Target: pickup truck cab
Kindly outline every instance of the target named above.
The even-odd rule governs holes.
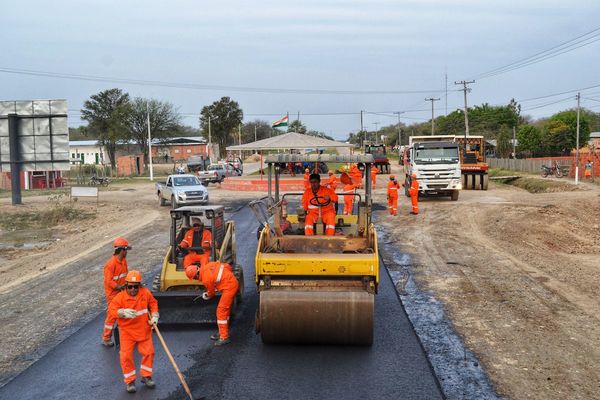
[[[221,183],[226,177],[231,176],[236,176],[242,174],[237,171],[229,164],[212,164],[208,166],[206,171],[198,171],[197,175],[203,184],[212,183]]]
[[[197,204],[207,204],[209,199],[208,189],[202,183],[195,175],[187,174],[168,175],[167,181],[156,183],[156,188],[159,205],[164,206],[168,200],[171,204],[172,208],[178,208],[179,206]]]

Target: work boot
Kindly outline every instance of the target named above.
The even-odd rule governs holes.
[[[106,347],[110,347],[114,346],[114,342],[110,339],[108,340],[102,340],[102,345]]]
[[[131,382],[126,385],[126,391],[129,393],[135,393],[136,391],[135,381]]]
[[[155,384],[151,377],[143,377],[142,376],[141,381],[146,387],[151,389],[155,388]]]
[[[220,338],[215,342],[215,346],[222,346],[230,343],[230,339],[228,338],[224,339]]]
[[[210,336],[210,339],[216,341],[220,339],[220,338],[219,334],[214,334]]]

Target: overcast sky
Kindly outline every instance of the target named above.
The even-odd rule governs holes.
[[[404,122],[426,121],[431,115],[429,97],[442,98],[435,103],[436,115],[445,114],[445,72],[448,76],[448,113],[463,106],[463,98],[453,81],[475,78],[468,104],[506,104],[512,98],[523,100],[600,84],[600,41],[513,71],[482,79],[479,75],[548,49],[600,27],[600,1],[594,0],[573,2],[541,0],[501,1],[455,1],[443,0],[387,1],[348,1],[306,0],[299,2],[269,1],[90,1],[24,1],[4,0],[0,17],[0,36],[3,40],[0,68],[190,84],[255,88],[349,91],[416,91],[420,93],[367,94],[363,93],[341,94],[269,93],[211,89],[207,90],[73,80],[0,72],[0,100],[67,98],[70,111],[70,126],[82,124],[77,114],[86,98],[102,90],[118,86],[133,96],[149,97],[172,102],[185,116],[184,122],[197,128],[199,109],[226,95],[239,102],[247,122],[259,118],[272,122],[289,112],[292,120],[299,111],[301,121],[309,127],[341,139],[360,128],[359,110],[382,112],[413,110],[401,115]],[[524,113],[540,118],[575,105],[574,92],[558,96],[522,102]],[[584,106],[600,112],[600,87],[582,92]],[[366,129],[394,123],[395,119],[384,115],[365,114]],[[339,115],[305,115],[320,113],[343,113]]]

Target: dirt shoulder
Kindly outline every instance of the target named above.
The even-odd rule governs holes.
[[[128,253],[128,263],[131,269],[139,269],[147,278],[160,267],[169,239],[169,207],[158,207],[152,183],[133,182],[129,184],[111,185],[111,190],[100,192],[100,202],[97,208],[94,201],[78,201],[74,207],[79,211],[93,213],[93,216],[55,225],[42,235],[32,231],[24,247],[0,249],[1,266],[0,272],[0,340],[3,344],[3,350],[0,356],[0,386],[42,356],[55,345],[105,309],[103,286],[103,265],[112,255],[112,242],[116,236],[126,236],[134,248]],[[16,207],[10,206],[10,199],[0,199],[0,213],[7,218],[14,212],[34,216],[56,206],[56,202],[50,201],[47,196],[24,197],[24,205]],[[261,195],[257,193],[232,193],[210,186],[211,204],[221,204],[236,208]],[[40,241],[40,246],[26,246]]]
[[[600,229],[596,216],[600,211],[600,189],[588,184],[583,191],[535,194],[511,186],[492,184],[489,191],[462,191],[458,202],[452,202],[447,198],[422,198],[419,205],[421,213],[417,216],[410,216],[408,198],[400,197],[399,217],[387,217],[383,211],[378,211],[380,224],[387,234],[397,238],[399,249],[412,258],[411,272],[419,285],[443,302],[455,328],[469,346],[479,357],[499,393],[511,399],[534,399],[595,398],[600,388],[597,367],[600,363],[600,301],[597,296],[600,286]],[[375,200],[385,202],[384,190],[380,189]]]

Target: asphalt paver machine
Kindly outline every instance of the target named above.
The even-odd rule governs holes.
[[[259,303],[256,318],[256,329],[264,343],[310,343],[371,345],[373,340],[374,300],[379,280],[379,258],[376,230],[371,220],[372,206],[370,171],[373,161],[373,155],[337,155],[319,154],[305,155],[279,154],[265,157],[268,168],[268,199],[250,203],[260,220],[261,206],[265,217],[261,221],[264,226],[259,239],[255,263]],[[303,193],[281,193],[279,189],[280,177],[280,166],[290,162],[356,163],[366,171],[364,185],[354,195],[354,209],[351,215],[336,215],[336,232],[334,236],[323,236],[324,228],[320,216],[315,225],[316,236],[304,236],[304,215],[300,200]],[[314,197],[310,204],[324,205],[325,199]],[[343,200],[342,190],[338,189],[339,203]]]
[[[162,269],[154,278],[152,292],[158,301],[161,315],[159,325],[181,325],[216,324],[216,306],[219,299],[219,294],[208,301],[202,300],[201,295],[205,290],[205,286],[198,280],[191,281],[186,277],[183,261],[187,251],[205,251],[200,247],[181,248],[178,246],[188,229],[192,229],[191,219],[195,217],[202,220],[206,229],[211,231],[213,241],[210,252],[210,261],[221,261],[229,263],[233,267],[233,271],[240,284],[232,309],[232,316],[243,297],[244,287],[243,269],[236,262],[236,241],[234,221],[225,221],[224,206],[218,205],[207,206],[186,206],[170,210],[170,243],[163,261]]]

